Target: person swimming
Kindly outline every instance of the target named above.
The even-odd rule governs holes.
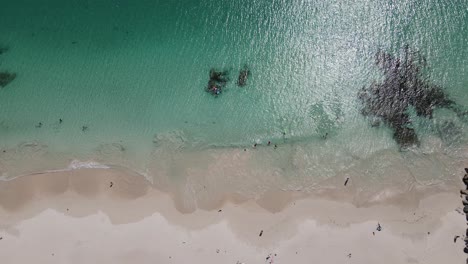
[[[209,91],[211,93],[214,95],[219,95],[221,92],[221,88],[215,85],[211,85],[213,86],[210,86]]]

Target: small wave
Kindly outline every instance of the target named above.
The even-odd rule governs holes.
[[[14,176],[16,177],[10,177],[5,173],[3,173],[0,177],[0,181],[9,181],[19,177],[26,176],[42,174],[50,173],[65,172],[74,170],[85,169],[111,169],[111,167],[106,165],[104,165],[94,161],[86,161],[72,160],[71,162],[66,168],[62,169],[56,169],[40,171]]]
[[[62,172],[74,170],[85,169],[110,169],[111,167],[99,163],[94,161],[86,161],[72,160],[70,164],[64,169],[47,170],[43,172],[35,173],[33,174],[51,173],[58,172]]]
[[[77,160],[73,160],[67,168],[67,170],[86,169],[110,169],[110,167],[93,161],[85,161],[85,162]]]

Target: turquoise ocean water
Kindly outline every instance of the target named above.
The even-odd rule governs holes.
[[[361,104],[357,97],[359,89],[381,78],[374,64],[374,55],[379,49],[398,54],[406,44],[426,55],[432,82],[445,88],[450,97],[463,107],[468,107],[468,1],[458,0],[443,3],[435,0],[410,1],[314,1],[238,0],[234,1],[188,0],[175,1],[85,0],[30,0],[2,1],[0,11],[0,45],[9,49],[0,56],[0,69],[17,73],[16,79],[0,91],[0,149],[0,164],[3,176],[8,178],[36,171],[64,168],[74,159],[126,167],[144,174],[163,185],[175,179],[190,179],[193,175],[218,180],[228,187],[242,189],[242,180],[259,178],[250,191],[274,187],[286,189],[311,188],[336,176],[370,178],[369,182],[377,184],[399,178],[394,175],[410,175],[418,182],[432,183],[448,180],[468,157],[468,123],[447,110],[436,111],[434,119],[415,118],[415,128],[421,141],[421,147],[400,152],[388,127],[375,128],[360,114]],[[231,81],[217,99],[205,91],[211,68],[229,70]],[[247,64],[252,72],[247,87],[236,87],[237,74]],[[268,141],[278,145],[277,149],[265,146]],[[256,142],[260,144],[255,151],[251,146]]]

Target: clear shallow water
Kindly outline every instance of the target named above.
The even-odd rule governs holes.
[[[355,1],[346,4],[341,1],[175,1],[78,1],[45,1],[2,1],[0,43],[10,49],[0,56],[0,69],[18,73],[16,80],[0,91],[0,147],[8,151],[0,155],[3,174],[9,177],[32,171],[62,167],[73,159],[95,160],[108,164],[118,164],[142,172],[163,185],[172,179],[185,179],[194,175],[214,175],[228,184],[230,177],[240,174],[268,183],[263,189],[273,186],[293,189],[311,187],[326,179],[353,174],[366,175],[375,183],[387,182],[384,175],[394,174],[392,167],[406,175],[415,168],[423,169],[429,180],[448,178],[466,158],[467,123],[448,111],[438,111],[432,120],[419,119],[415,124],[422,146],[407,153],[400,153],[389,129],[373,128],[361,114],[357,91],[380,77],[374,63],[374,55],[379,48],[397,54],[406,43],[427,57],[432,81],[446,88],[451,98],[464,107],[468,107],[468,14],[468,3],[462,0],[443,5],[437,1],[407,1],[403,3],[388,1]],[[204,91],[211,67],[230,70],[231,81],[220,97],[215,98]],[[255,142],[266,144],[269,140],[279,145],[278,149],[262,148],[240,163],[240,155]],[[245,89],[235,86],[238,72],[246,63],[253,72]],[[455,125],[446,129],[445,120]],[[241,183],[229,187],[242,189]],[[23,142],[37,142],[29,146]],[[387,162],[386,169],[379,170]]]

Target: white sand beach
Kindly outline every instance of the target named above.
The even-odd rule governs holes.
[[[228,200],[216,208],[186,212],[177,210],[172,197],[155,189],[143,178],[136,177],[111,169],[82,169],[73,171],[40,174],[0,182],[0,263],[7,263],[253,263],[358,263],[362,264],[395,263],[464,263],[466,256],[463,252],[466,223],[465,217],[461,210],[461,199],[457,192],[441,192],[421,197],[409,204],[406,199],[395,199],[390,203],[383,202],[367,207],[357,207],[351,203],[313,196],[287,200],[284,205],[278,199],[286,199],[284,194],[270,195],[277,198],[254,201]],[[380,223],[381,231],[376,230]],[[454,242],[456,235],[461,237]],[[276,208],[279,203],[283,208]]]

